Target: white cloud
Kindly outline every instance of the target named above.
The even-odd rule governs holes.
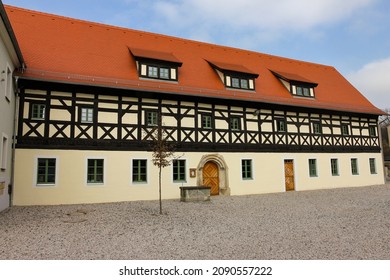
[[[309,29],[319,25],[326,24],[341,20],[352,15],[357,10],[366,7],[378,0],[277,0],[211,0],[197,0],[165,1],[159,0],[154,6],[155,10],[167,20],[179,24],[186,26],[192,26],[197,23],[204,24],[204,21],[216,24],[225,24],[227,28],[240,28],[247,27],[256,28],[262,30],[291,30],[296,31]]]
[[[370,100],[373,104],[382,109],[390,108],[390,57],[388,58],[372,62],[365,65],[360,69],[347,75],[350,82]]]
[[[302,36],[314,40],[322,35],[325,28],[350,19],[359,12],[374,5],[378,0],[260,0],[157,0],[150,3],[150,30],[165,34],[213,43],[248,49],[262,49],[268,44],[282,41],[295,36]]]

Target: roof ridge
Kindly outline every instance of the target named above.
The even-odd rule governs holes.
[[[157,36],[163,38],[184,42],[198,45],[202,45],[206,47],[210,47],[219,48],[235,52],[242,52],[254,55],[267,57],[270,59],[278,59],[286,61],[290,61],[296,63],[301,63],[314,66],[321,67],[325,67],[335,69],[333,66],[307,61],[285,57],[283,56],[265,53],[253,50],[250,50],[237,47],[233,47],[219,44],[201,41],[169,35],[154,32],[135,29],[129,28],[130,27],[117,26],[110,24],[87,20],[81,19],[60,15],[28,9],[10,5],[3,5],[8,9],[12,10],[12,9],[21,11],[42,16],[52,17],[72,22],[76,22],[87,25],[92,25],[107,29],[107,28],[121,31],[126,32],[132,32],[152,36]]]

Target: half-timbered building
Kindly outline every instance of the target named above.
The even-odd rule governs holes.
[[[0,2],[0,212],[10,206],[10,195],[13,183],[13,154],[12,145],[14,132],[15,104],[13,73],[15,68],[20,68],[23,64],[23,58],[8,18],[1,1]]]
[[[378,118],[383,112],[374,106],[333,67],[254,52],[84,21],[7,6],[7,11],[23,53],[28,68],[18,72],[18,122],[16,152],[16,175],[14,201],[15,205],[85,203],[158,199],[157,168],[152,164],[151,142],[155,128],[162,123],[168,141],[175,143],[177,158],[163,172],[163,198],[178,198],[180,186],[209,185],[213,195],[236,195],[372,185],[384,183],[382,155],[378,132]]]

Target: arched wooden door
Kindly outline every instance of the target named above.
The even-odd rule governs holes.
[[[204,165],[203,170],[203,185],[211,187],[210,194],[213,195],[219,195],[219,169],[217,164],[211,161],[209,161]]]

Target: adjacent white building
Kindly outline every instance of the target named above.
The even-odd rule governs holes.
[[[10,206],[10,194],[13,183],[13,166],[12,162],[13,156],[12,146],[13,140],[15,120],[15,113],[16,99],[14,91],[14,82],[13,75],[15,68],[20,68],[23,64],[23,59],[12,29],[2,3],[0,1],[0,14],[1,18],[0,27],[0,212]]]

